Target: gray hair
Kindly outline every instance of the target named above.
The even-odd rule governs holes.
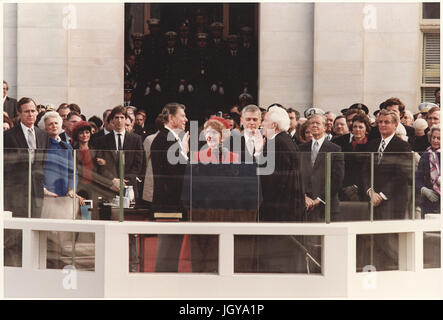
[[[269,117],[273,124],[275,122],[279,131],[288,131],[290,126],[290,121],[289,116],[286,110],[280,107],[274,106],[273,106],[268,109]]]
[[[241,112],[241,117],[244,117],[245,113],[248,112],[256,112],[260,115],[258,116],[261,117],[261,111],[258,106],[251,104],[244,107]]]
[[[310,123],[310,120],[316,117],[320,118],[321,119],[324,126],[326,127],[327,121],[327,119],[325,115],[320,113],[316,113],[309,116],[308,120]]]
[[[434,131],[440,131],[440,124],[437,124],[433,125],[430,129],[428,133],[428,141],[431,142],[431,138]]]
[[[46,122],[47,119],[51,118],[55,118],[57,121],[61,130],[63,122],[63,121],[61,117],[58,112],[54,111],[48,111],[43,115],[38,124],[38,127],[43,130],[45,130]]]

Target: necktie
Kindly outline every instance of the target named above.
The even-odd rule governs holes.
[[[378,151],[378,164],[380,164],[386,144],[384,139],[382,139],[382,141]]]
[[[311,155],[311,158],[312,166],[314,166],[316,158],[318,154],[319,149],[319,145],[318,141],[314,141],[316,142],[314,143]]]
[[[27,138],[28,146],[29,148],[35,150],[36,148],[36,144],[34,134],[33,132],[29,127],[28,132]]]
[[[121,134],[117,134],[118,138],[118,150],[121,150],[122,148]]]
[[[31,149],[31,161],[33,164],[34,160],[35,152],[34,150],[36,149],[36,144],[35,137],[33,132],[29,127],[27,137],[27,141],[29,149]]]
[[[247,143],[248,152],[252,155],[254,155],[254,139],[252,138],[250,138]]]

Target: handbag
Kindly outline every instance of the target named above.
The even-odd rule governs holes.
[[[79,199],[77,198],[74,199],[68,196],[61,196],[59,197],[44,197],[43,201],[43,205],[42,209],[41,218],[46,219],[78,219],[81,217]]]
[[[69,257],[63,254],[65,248],[72,252],[73,246],[73,237],[71,232],[49,231],[47,233],[47,269],[61,269],[65,266],[71,264]],[[81,214],[79,201],[78,197],[74,199],[68,196],[63,196],[61,197],[44,197],[41,218],[46,219],[66,219],[70,220],[77,219],[81,219]]]

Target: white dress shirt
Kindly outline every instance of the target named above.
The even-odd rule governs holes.
[[[180,147],[180,151],[184,158],[187,160],[189,159],[187,155],[188,154],[185,154],[183,150],[184,150],[181,139],[180,138],[176,133],[175,131],[168,127],[169,126],[164,125],[164,127],[170,131],[178,142]]]

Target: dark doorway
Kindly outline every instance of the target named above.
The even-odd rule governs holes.
[[[217,113],[228,114],[234,105],[240,107],[250,103],[257,103],[258,91],[258,4],[190,3],[167,3],[143,4],[144,14],[140,14],[140,4],[125,4],[125,105],[132,105],[147,112],[148,123],[152,125],[156,116],[167,102],[179,102],[186,105],[188,118],[200,122]]]

